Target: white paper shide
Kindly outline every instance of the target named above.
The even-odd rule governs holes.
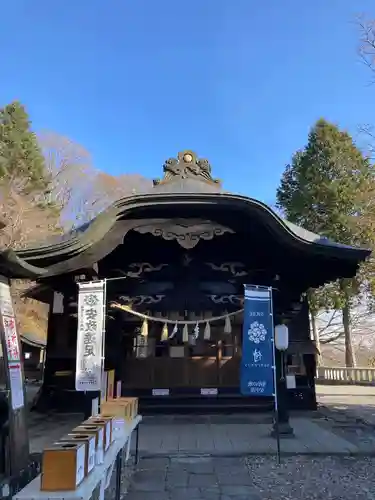
[[[77,350],[76,367],[76,390],[81,391],[100,391],[101,387],[102,342],[103,338],[104,302],[104,280],[90,283],[79,283],[78,312]]]

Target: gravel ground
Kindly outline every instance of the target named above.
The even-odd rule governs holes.
[[[142,460],[132,478],[128,481],[129,487],[125,500],[281,500],[333,499],[338,500],[366,500],[375,499],[375,459],[370,458],[340,457],[323,457],[313,458],[305,456],[289,457],[282,457],[282,462],[279,466],[275,457],[224,458],[196,457],[179,457],[167,459],[158,458]],[[108,493],[105,500],[114,500]]]
[[[375,425],[364,420],[356,415],[354,415],[349,411],[338,410],[327,406],[322,406],[314,417],[315,423],[352,443],[357,446],[362,454],[375,455]]]
[[[375,498],[375,459],[371,458],[341,457],[321,457],[313,458],[305,456],[297,456],[293,457],[282,457],[282,462],[279,466],[274,458],[266,457],[252,457],[246,459],[247,467],[253,483],[255,498],[260,498],[272,500],[316,499],[369,500]]]

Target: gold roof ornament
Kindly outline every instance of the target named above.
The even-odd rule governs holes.
[[[219,180],[212,178],[211,171],[211,166],[207,159],[199,159],[193,151],[189,150],[186,150],[178,153],[177,158],[170,158],[165,162],[163,167],[164,175],[163,179],[158,179],[154,180],[154,185],[158,185],[179,179],[192,179],[198,181],[202,181],[213,185],[220,186],[221,184]]]

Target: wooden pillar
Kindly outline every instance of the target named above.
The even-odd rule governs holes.
[[[54,291],[51,294],[49,315],[48,320],[47,340],[45,364],[43,385],[47,386],[53,382],[53,379],[56,368],[60,370],[67,369],[69,367],[61,365],[61,361],[67,354],[68,331],[66,331],[67,322],[64,312],[64,294]]]
[[[6,378],[6,387],[8,394],[9,418],[9,473],[13,476],[18,474],[27,467],[29,459],[29,446],[28,431],[26,413],[26,394],[24,380],[23,360],[20,339],[17,330],[9,284],[9,280],[3,276],[0,276],[0,330],[2,350],[4,354],[3,358]]]

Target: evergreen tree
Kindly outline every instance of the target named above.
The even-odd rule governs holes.
[[[16,179],[22,181],[23,187],[27,192],[42,191],[47,190],[49,183],[49,176],[45,164],[44,158],[35,135],[30,128],[30,123],[28,115],[23,105],[16,101],[0,109],[0,180],[7,181]]]
[[[344,244],[353,245],[365,243],[371,235],[369,220],[375,220],[368,215],[371,210],[374,191],[374,172],[370,162],[355,145],[351,136],[326,120],[320,119],[310,131],[306,147],[293,156],[291,164],[287,166],[282,176],[280,186],[277,191],[277,206],[282,209],[289,220],[310,230]],[[341,279],[336,287],[330,285],[328,294],[326,288],[320,291],[310,291],[309,297],[313,322],[317,309],[323,303],[328,307],[338,307],[342,309],[346,351],[346,366],[355,366],[355,358],[352,345],[350,325],[350,307],[352,298],[359,290],[358,280]]]

